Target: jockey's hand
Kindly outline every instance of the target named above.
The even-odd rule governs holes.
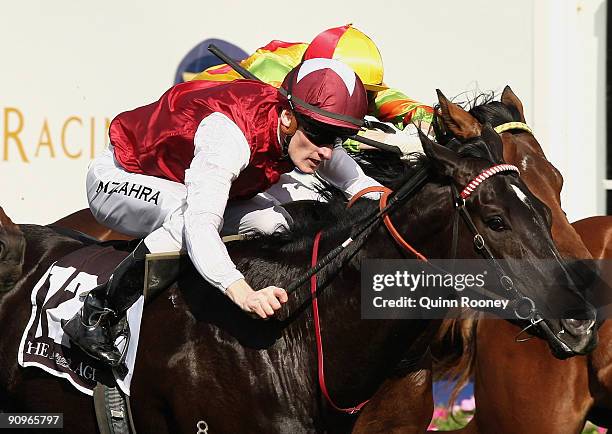
[[[257,291],[253,290],[243,278],[228,287],[226,293],[240,308],[246,312],[252,313],[263,319],[273,316],[276,311],[281,308],[281,305],[287,302],[288,296],[284,289],[272,285]]]
[[[414,152],[418,152],[423,153],[423,149],[420,140],[416,131],[416,126],[409,124],[403,130],[396,130],[395,134],[384,133],[384,132],[377,130],[368,130],[359,134],[367,138],[369,138],[399,148],[403,155],[407,155]],[[371,148],[367,145],[362,146],[360,143],[360,148]]]

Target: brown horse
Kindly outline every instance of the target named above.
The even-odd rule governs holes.
[[[589,390],[594,402],[587,415],[587,419],[601,426],[612,429],[612,320],[607,319],[600,328],[599,333],[601,337],[601,342],[596,351],[589,356]],[[598,259],[612,259],[612,216],[599,216],[583,219],[572,224],[584,240],[594,257]],[[609,274],[603,277],[606,282],[612,282],[612,278]],[[609,273],[609,267],[604,269]]]
[[[469,367],[473,373],[477,409],[474,419],[459,433],[487,433],[493,431],[503,433],[526,432],[580,433],[587,419],[603,427],[612,428],[612,321],[605,320],[599,330],[600,344],[589,356],[560,361],[551,357],[545,345],[535,339],[510,350],[500,342],[518,334],[517,328],[503,321],[479,320],[475,329],[476,350],[473,365]],[[612,234],[612,217],[603,216],[584,219],[573,224],[577,232],[582,236],[595,259],[612,259],[612,243],[608,242]],[[603,276],[609,282],[610,276]]]
[[[510,339],[518,334],[520,329],[506,322],[493,320],[479,320],[466,328],[467,349],[459,368],[464,370],[463,380],[473,373],[477,410],[474,419],[460,432],[471,433],[501,433],[534,432],[576,433],[581,431],[587,418],[600,425],[612,427],[612,323],[607,319],[599,329],[600,345],[589,357],[579,357],[563,361],[556,360],[551,356],[542,342],[534,339],[520,345],[509,345]],[[502,133],[506,161],[522,164],[522,175],[535,194],[553,210],[553,235],[561,253],[567,258],[612,258],[612,217],[595,217],[576,222],[571,229],[567,227],[567,220],[560,207],[561,176],[546,158],[533,135],[520,130]],[[522,106],[515,96],[508,97],[506,88],[501,102],[514,111],[508,111],[509,118],[495,116],[501,113],[488,106],[475,107],[471,112],[482,122],[489,121],[494,125],[515,121],[524,122]],[[583,253],[576,233],[591,254]],[[612,282],[611,276],[603,275],[603,281]]]
[[[337,413],[321,400],[316,379],[316,355],[309,311],[301,310],[305,305],[292,301],[295,314],[287,321],[251,319],[191,270],[163,297],[155,298],[144,312],[138,360],[132,386],[132,407],[138,432],[193,433],[204,420],[213,432],[241,433],[328,432],[347,432],[354,418]],[[321,274],[324,289],[319,295],[324,340],[328,345],[327,359],[328,390],[340,405],[353,404],[373,394],[403,359],[415,409],[420,409],[413,417],[410,432],[423,432],[431,413],[431,390],[417,362],[427,358],[432,321],[361,321],[360,303],[360,263],[367,258],[400,258],[405,255],[381,224],[375,225],[357,251],[350,249]],[[5,411],[38,412],[64,411],[65,433],[95,432],[93,409],[88,398],[38,369],[18,369],[15,356],[22,331],[30,311],[30,290],[53,261],[82,244],[40,226],[21,226],[27,243],[23,279],[0,300],[0,328],[4,333],[0,345],[0,408]],[[546,295],[539,288],[568,275],[562,263],[552,270],[539,268],[539,259],[559,256],[545,223],[548,212],[514,175],[495,175],[481,185],[466,205],[476,227],[495,257],[522,258],[524,267],[516,273],[515,288],[533,300],[538,310],[550,295],[572,307],[590,308],[568,282]],[[478,156],[461,158],[454,152],[424,139],[427,161],[409,169],[407,178],[397,180],[397,187],[411,181],[414,170],[427,170],[429,181],[411,196],[400,200],[391,216],[401,234],[409,234],[408,241],[428,257],[448,258],[452,241],[452,218],[456,210],[449,182],[461,188],[490,165],[501,160],[499,137],[488,127],[473,145],[481,150]],[[309,204],[309,218],[287,235],[235,242],[228,248],[239,269],[258,287],[274,283],[286,286],[308,267],[315,232],[325,228],[320,254],[328,252],[355,233],[366,217],[377,213],[377,203],[363,199],[348,211],[338,198],[327,204]],[[587,352],[595,342],[590,325],[547,319],[538,324],[554,351],[562,357]],[[473,244],[474,234],[464,228],[457,238],[458,258],[481,258]],[[528,208],[516,189],[525,192],[532,206]],[[500,230],[499,220],[513,230]]]

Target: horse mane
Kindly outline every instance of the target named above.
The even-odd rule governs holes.
[[[492,90],[491,92],[483,92],[475,95],[470,99],[463,101],[454,101],[456,98],[452,100],[477,119],[483,125],[488,123],[495,127],[502,124],[510,122],[517,122],[521,121],[521,116],[517,108],[513,106],[509,106],[499,101],[495,101],[496,95]],[[435,106],[434,114],[438,114],[439,105]],[[434,123],[434,127],[442,127],[438,124]]]
[[[453,318],[443,319],[440,327],[432,342],[432,354],[434,366],[434,380],[446,380],[454,383],[447,404],[451,409],[460,392],[469,382],[475,371],[477,331],[478,320],[482,314],[475,311],[464,311],[461,318]]]
[[[375,151],[364,151],[352,156],[364,171],[364,173],[379,182],[383,185],[393,190],[398,188],[409,179],[419,168],[428,166],[428,159],[424,154],[418,153],[414,153],[410,154],[410,160],[403,159],[397,154]]]
[[[496,164],[496,160],[491,150],[487,144],[479,138],[474,139],[466,142],[450,142],[447,147],[456,151],[461,158],[469,158],[482,159],[487,161],[491,164]]]
[[[521,122],[521,115],[516,107],[506,105],[499,101],[493,101],[492,96],[483,94],[479,96],[477,100],[470,103],[471,107],[468,112],[478,120],[482,124],[488,123],[495,127],[510,122]]]

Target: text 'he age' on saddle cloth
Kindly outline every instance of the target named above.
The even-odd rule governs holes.
[[[106,282],[117,265],[128,253],[111,248],[93,245],[78,250],[53,263],[34,287],[31,294],[32,312],[21,340],[18,355],[18,363],[23,367],[36,366],[53,375],[68,379],[72,385],[85,394],[93,395],[93,390],[98,382],[108,385],[114,385],[113,376],[123,392],[128,395],[135,361],[144,299],[142,295],[127,312],[130,333],[129,344],[125,361],[128,368],[127,374],[117,372],[113,373],[110,368],[90,357],[78,348],[70,343],[62,328],[62,320],[68,321],[83,305],[82,295],[94,288],[100,283]],[[122,342],[116,342],[122,350],[127,340],[121,337]]]

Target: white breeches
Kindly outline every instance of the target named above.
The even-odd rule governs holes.
[[[162,178],[126,172],[116,161],[110,147],[91,163],[88,171],[86,184],[89,204],[93,214],[98,221],[115,230],[137,237],[145,237],[145,243],[152,252],[159,252],[179,250],[184,246],[184,213],[186,205],[187,191],[185,185]],[[222,235],[254,232],[271,233],[289,228],[291,218],[281,205],[294,200],[321,200],[319,195],[312,187],[317,182],[315,176],[302,174],[294,171],[289,174],[283,174],[279,182],[267,191],[247,200],[229,200],[225,209]]]

